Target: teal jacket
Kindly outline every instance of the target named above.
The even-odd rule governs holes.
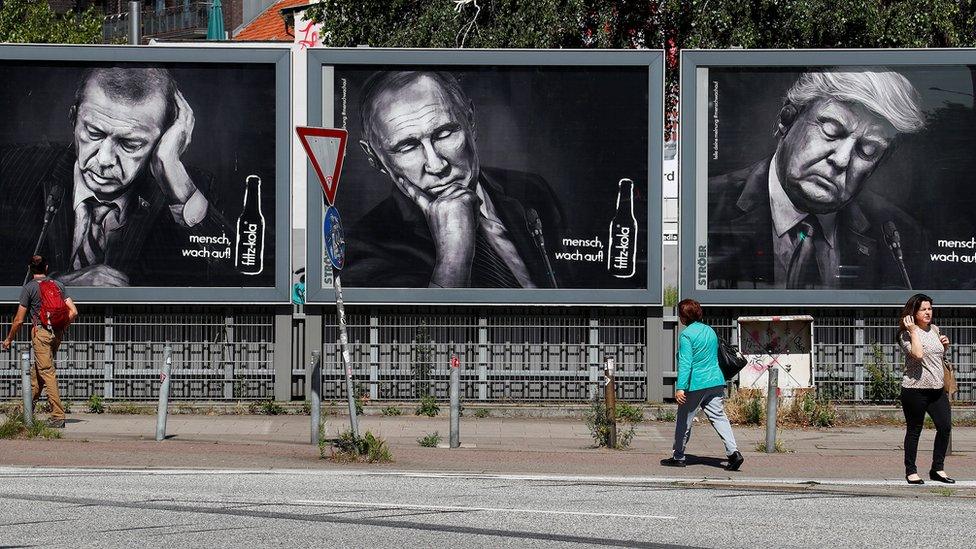
[[[725,385],[725,379],[718,363],[718,339],[714,330],[709,326],[700,322],[693,322],[680,333],[677,357],[678,366],[675,390],[692,391],[711,388]]]

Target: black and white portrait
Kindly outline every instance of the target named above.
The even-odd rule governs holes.
[[[0,269],[3,285],[21,285],[26,263],[36,246],[49,260],[53,275],[69,286],[108,287],[133,286],[274,286],[274,269],[261,269],[262,264],[274,264],[274,198],[275,174],[274,103],[274,68],[221,65],[96,65],[4,62],[0,67],[4,86],[0,93],[0,116],[5,122],[0,135],[0,227],[8,252]]]
[[[974,168],[971,154],[962,154],[960,138],[971,144],[976,132],[972,125],[973,79],[968,67],[858,67],[781,69],[711,68],[708,75],[708,147],[697,155],[707,155],[707,242],[707,271],[707,289],[853,289],[972,288],[972,278],[959,262],[944,261],[958,243],[972,239],[971,196],[959,184]]]
[[[392,70],[347,66],[334,69],[336,126],[349,129],[350,137],[337,204],[343,212],[348,244],[343,284],[352,287],[433,288],[645,288],[647,238],[658,238],[659,228],[647,234],[647,68],[560,68],[538,69],[485,67],[437,69],[402,67]],[[618,260],[610,260],[616,243]]]

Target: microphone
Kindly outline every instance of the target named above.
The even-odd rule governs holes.
[[[45,205],[43,223],[32,255],[38,255],[47,232],[48,227],[53,216],[59,209],[64,195],[64,188],[60,185],[54,185],[51,189],[45,200]],[[25,285],[31,278],[31,274],[28,268],[24,283]]]
[[[547,253],[545,247],[542,222],[537,212],[533,207],[526,210],[526,226],[542,256],[544,261],[549,281],[552,288],[558,287],[554,273]]]
[[[46,198],[45,205],[44,225],[50,222],[51,217],[60,207],[64,193],[64,190],[62,186],[58,185],[53,187]]]
[[[884,240],[900,269],[900,273],[904,284],[909,291],[912,287],[903,258],[903,250],[901,244],[900,235],[893,221],[888,221],[883,224],[883,234]]]

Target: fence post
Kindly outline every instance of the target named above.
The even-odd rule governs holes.
[[[105,343],[103,357],[103,393],[105,399],[114,399],[114,316],[112,308],[107,306],[104,319],[104,337]]]
[[[164,346],[164,359],[160,377],[161,382],[157,412],[156,435],[156,441],[164,441],[166,437],[166,428],[172,366],[172,350],[171,343],[167,340]]]
[[[309,380],[308,384],[310,396],[311,416],[311,442],[314,446],[319,443],[319,428],[321,420],[321,389],[322,385],[321,354],[320,350],[313,350],[311,354],[311,361],[308,370]]]
[[[600,366],[599,349],[599,321],[595,309],[590,309],[589,312],[587,347],[587,362],[589,366],[590,373],[589,377],[590,397],[591,400],[595,399],[598,393],[598,374]]]
[[[460,398],[460,362],[457,354],[452,354],[450,362],[450,446],[451,449],[460,447],[459,436],[460,410],[461,409]]]
[[[854,378],[855,382],[854,391],[854,397],[857,402],[863,402],[865,398],[865,387],[864,383],[865,379],[865,322],[863,318],[855,319],[854,336]]]
[[[778,387],[778,368],[774,366],[768,369],[767,406],[766,431],[766,453],[775,453],[777,413]]]
[[[369,348],[369,397],[372,402],[379,398],[378,393],[378,387],[379,347],[380,343],[379,332],[379,321],[374,308],[370,310]]]
[[[30,351],[24,351],[22,354],[22,377],[23,411],[24,423],[30,428],[33,424],[33,407],[31,379],[30,373],[31,363],[30,359],[31,355]]]
[[[129,18],[128,39],[129,45],[139,45],[141,41],[141,2],[137,1],[129,1]]]
[[[225,338],[224,345],[223,368],[224,379],[223,396],[225,400],[231,400],[242,395],[235,395],[234,364],[235,357],[234,334],[234,318],[229,313],[224,320],[224,328]]]
[[[488,398],[488,368],[489,356],[488,333],[488,320],[483,310],[479,315],[478,322],[478,401],[486,401]]]

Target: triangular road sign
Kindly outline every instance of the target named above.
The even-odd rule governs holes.
[[[335,129],[304,127],[296,127],[296,131],[309,158],[320,180],[328,204],[332,205],[335,201],[347,139],[347,131],[342,129]]]

